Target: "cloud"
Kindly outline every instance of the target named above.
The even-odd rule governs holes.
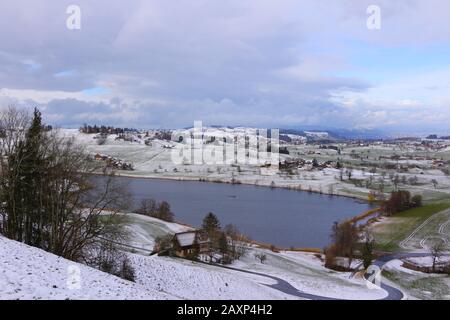
[[[32,5],[26,0],[3,0],[0,5],[0,28],[8,31],[0,33],[0,102],[24,105],[36,104],[41,107],[47,120],[65,126],[77,126],[86,121],[145,127],[171,127],[188,126],[198,119],[210,124],[302,127],[301,125],[373,127],[381,122],[406,123],[415,117],[392,118],[401,108],[415,111],[417,115],[446,105],[444,89],[430,77],[421,86],[435,89],[417,90],[418,85],[399,82],[414,78],[418,79],[430,70],[423,70],[423,66],[446,45],[450,29],[445,15],[450,6],[445,0],[377,1],[382,10],[382,30],[374,32],[366,29],[367,7],[373,1],[359,0],[345,0],[337,2],[305,0],[259,0],[218,2],[209,0],[191,1],[133,0],[122,2],[78,0],[82,15],[82,30],[66,29],[66,8],[72,1],[35,0]],[[408,61],[408,53],[423,49],[424,55],[399,67],[397,62]],[[439,68],[446,62],[442,59],[433,68]],[[427,117],[431,123],[435,118]]]

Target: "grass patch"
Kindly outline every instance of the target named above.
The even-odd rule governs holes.
[[[436,276],[428,275],[424,276],[420,275],[412,275],[401,272],[388,270],[383,270],[382,275],[388,279],[396,283],[402,287],[409,295],[412,295],[417,298],[425,300],[448,299],[449,289],[448,285],[443,281],[444,277],[440,276]]]
[[[412,209],[399,213],[394,216],[390,217],[383,222],[373,227],[372,230],[374,236],[377,243],[376,247],[378,250],[391,252],[392,251],[397,251],[400,249],[399,244],[402,240],[409,236],[420,224],[433,215],[450,207],[450,202],[440,202],[438,203],[428,204],[421,207]]]
[[[362,199],[366,200],[368,196],[368,193],[355,190],[351,190],[346,188],[340,188],[342,189],[338,189],[339,194],[342,193],[352,196],[356,196]]]

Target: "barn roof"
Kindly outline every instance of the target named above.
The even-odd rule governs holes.
[[[175,236],[180,246],[184,247],[186,246],[190,246],[194,244],[196,239],[196,231],[189,231],[187,232],[179,233],[175,234]]]

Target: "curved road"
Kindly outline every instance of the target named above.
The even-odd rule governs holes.
[[[297,289],[288,282],[280,278],[273,276],[256,272],[219,265],[212,265],[214,266],[239,272],[251,274],[269,278],[276,281],[276,283],[271,285],[263,284],[274,289],[293,296],[313,300],[343,300],[341,299],[328,297],[310,294]],[[399,259],[430,256],[430,253],[395,253],[383,256],[374,261],[373,265],[382,269],[385,264],[393,260]],[[381,288],[386,291],[388,295],[381,300],[400,300],[404,298],[404,295],[402,291],[381,281]],[[370,275],[365,274],[366,280]]]

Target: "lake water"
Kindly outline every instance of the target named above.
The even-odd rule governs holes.
[[[333,222],[355,216],[369,209],[369,204],[351,198],[323,195],[301,191],[245,185],[239,185],[185,181],[179,181],[152,179],[144,179],[117,177],[125,183],[133,197],[134,206],[138,206],[141,199],[150,198],[160,201],[164,200],[169,202],[177,220],[198,227],[207,213],[212,212],[218,216],[222,226],[232,223],[238,227],[240,231],[254,240],[283,247],[315,247],[322,248],[329,243],[329,235]]]

